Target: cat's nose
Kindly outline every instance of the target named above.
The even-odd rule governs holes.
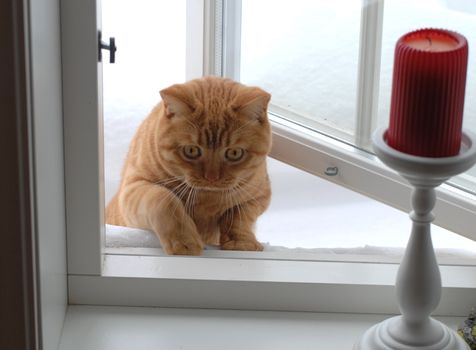
[[[219,173],[214,171],[206,171],[204,175],[205,179],[209,181],[210,182],[214,182],[218,180],[219,178]]]

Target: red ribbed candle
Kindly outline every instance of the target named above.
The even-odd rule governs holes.
[[[386,135],[388,145],[400,151],[413,155],[429,157],[444,157],[457,155],[460,150],[468,52],[467,40],[461,35],[452,31],[437,29],[422,29],[407,34],[400,38],[396,44],[394,66],[389,128]]]

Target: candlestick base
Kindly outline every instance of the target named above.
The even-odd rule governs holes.
[[[469,132],[463,134],[460,153],[452,157],[432,158],[415,156],[400,152],[387,145],[385,129],[381,128],[374,133],[373,142],[375,153],[383,163],[395,170],[414,187],[411,200],[413,210],[410,214],[412,229],[408,244],[397,274],[396,289],[397,302],[402,315],[388,319],[370,328],[355,346],[353,350],[469,350],[469,346],[454,331],[429,316],[439,304],[441,293],[441,276],[432,244],[430,228],[434,217],[431,212],[436,202],[435,188],[451,177],[465,171],[476,163],[476,135]]]
[[[463,132],[459,154],[451,157],[421,157],[401,152],[389,146],[386,140],[386,131],[383,127],[375,131],[372,141],[374,150],[379,159],[385,164],[396,171],[410,183],[415,186],[423,185],[426,187],[436,187],[446,181],[450,178],[467,170],[475,164],[476,160],[476,134],[467,131]]]
[[[408,326],[401,316],[396,316],[375,325],[366,331],[358,343],[354,346],[354,350],[408,350],[412,349],[437,350],[470,350],[465,341],[453,331],[439,321],[429,318],[428,322],[425,326],[416,328]]]

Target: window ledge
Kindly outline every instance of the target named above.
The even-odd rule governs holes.
[[[351,349],[353,345],[368,328],[389,316],[382,315],[326,314],[321,313],[244,311],[228,310],[202,310],[108,307],[70,306],[67,313],[61,342],[59,350],[119,350],[160,348],[165,349],[226,349],[230,350],[239,349],[257,350],[266,349],[280,350],[289,349],[323,349],[332,350]],[[454,330],[463,318],[437,318]]]
[[[315,261],[258,260],[234,258],[225,259],[216,257],[175,257],[116,255],[105,255],[103,276],[69,275],[69,304],[176,307],[258,310],[363,313],[398,313],[395,297],[394,284],[398,268],[395,264]],[[464,316],[475,302],[476,288],[476,266],[440,266],[443,286],[441,303],[434,314]]]

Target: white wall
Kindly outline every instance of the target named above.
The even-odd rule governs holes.
[[[60,36],[60,0],[30,0],[31,32],[31,50],[33,85],[33,104],[36,174],[37,222],[38,226],[40,274],[41,311],[43,350],[49,350],[57,349],[62,330],[67,304],[66,253],[64,191],[63,130],[62,110]]]

